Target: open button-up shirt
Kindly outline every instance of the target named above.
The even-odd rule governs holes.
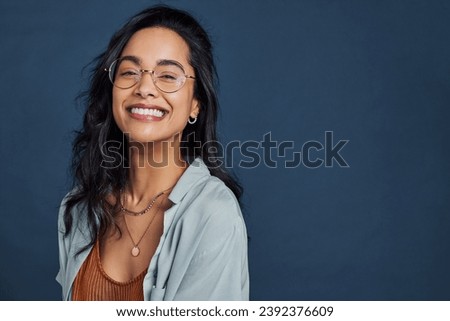
[[[151,260],[143,284],[144,300],[249,300],[249,284],[247,250],[247,233],[239,204],[231,190],[219,179],[211,175],[207,167],[200,158],[196,158],[185,171],[169,195],[169,199],[173,202],[173,206],[164,213],[164,229],[157,248]],[[61,285],[63,300],[70,300],[72,286],[77,273],[90,251],[90,247],[76,256],[77,251],[89,243],[89,231],[83,215],[82,205],[74,208],[74,225],[69,235],[64,237],[63,213],[65,208],[63,199],[60,209],[58,223],[60,269],[56,278]]]

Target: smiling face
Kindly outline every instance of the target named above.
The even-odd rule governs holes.
[[[116,123],[123,133],[127,134],[130,140],[145,143],[150,142],[173,141],[179,136],[185,127],[189,117],[196,117],[199,111],[198,102],[194,95],[194,79],[187,78],[183,86],[177,92],[166,93],[157,88],[154,83],[150,72],[143,72],[140,81],[129,88],[124,89],[113,86],[113,114]],[[166,28],[152,27],[140,30],[133,35],[122,52],[121,57],[125,57],[121,65],[127,67],[122,71],[132,70],[131,66],[139,66],[143,70],[150,71],[162,69],[180,68],[185,75],[195,76],[193,67],[189,63],[189,48],[186,42],[175,32]],[[127,73],[123,73],[124,77],[129,77]]]

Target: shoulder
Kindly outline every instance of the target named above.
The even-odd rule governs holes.
[[[79,189],[75,187],[65,195],[60,204],[58,216],[58,229],[60,233],[65,234],[66,230],[65,222],[66,215],[70,215],[72,222],[72,226],[76,227],[81,223],[79,222],[84,222],[83,218],[85,217],[84,212],[85,214],[85,205],[81,202],[76,203],[72,205],[69,214],[66,209],[72,201],[74,196],[75,196]],[[74,228],[71,229],[74,230]]]
[[[184,231],[188,230],[197,233],[201,233],[206,229],[215,225],[222,226],[223,229],[231,229],[237,224],[243,225],[241,210],[237,199],[234,194],[226,185],[223,181],[216,177],[211,175],[210,171],[201,158],[196,158],[185,171],[170,194],[169,199],[175,204],[176,212],[174,222],[178,227],[182,226]]]
[[[188,192],[181,203],[183,203],[179,222],[183,226],[183,230],[196,237],[195,238],[210,247],[214,244],[223,244],[220,240],[226,241],[239,235],[243,235],[246,230],[239,203],[232,191],[219,178],[212,176],[208,176],[207,178],[198,182]]]
[[[240,215],[240,207],[237,199],[231,190],[227,187],[223,181],[216,177],[209,174],[191,186],[189,191],[187,192],[183,201],[196,208],[205,214],[209,213],[210,214],[220,212],[230,215]]]
[[[70,198],[71,196],[74,192],[74,190],[72,190],[65,195],[62,200],[59,207],[58,218],[58,229],[60,233],[65,234],[66,231],[64,221],[65,214],[66,212],[67,202]]]
[[[211,213],[226,210],[238,214],[240,213],[239,203],[231,190],[226,185],[223,181],[216,177],[211,175],[210,171],[201,158],[196,158],[190,165],[180,178],[169,197],[169,199],[180,206],[183,210],[191,209],[195,209],[196,212]]]

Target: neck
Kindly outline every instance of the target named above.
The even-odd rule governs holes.
[[[138,143],[130,142],[130,164],[128,184],[126,192],[129,196],[128,201],[137,206],[141,201],[146,202],[150,198],[157,194],[174,186],[188,166],[188,164],[182,159],[180,151],[179,144],[164,141],[162,142]]]

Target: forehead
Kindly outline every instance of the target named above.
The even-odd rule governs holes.
[[[183,65],[188,68],[189,64],[189,47],[182,37],[170,29],[158,27],[153,27],[137,31],[130,39],[122,52],[122,56],[133,56],[138,57],[145,66],[151,66],[155,65],[157,61],[164,60],[174,60],[179,62]]]

